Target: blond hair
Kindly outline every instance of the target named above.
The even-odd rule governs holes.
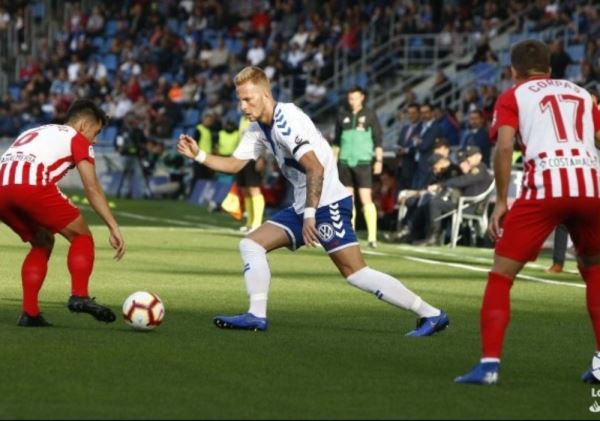
[[[235,85],[239,86],[248,82],[251,82],[257,85],[261,85],[270,90],[270,82],[267,76],[264,71],[260,68],[255,66],[249,66],[244,68],[235,76],[234,81]]]

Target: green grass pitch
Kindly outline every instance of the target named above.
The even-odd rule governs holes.
[[[92,225],[97,247],[97,259],[90,292],[117,311],[127,295],[137,290],[151,290],[160,295],[166,305],[166,318],[157,330],[145,333],[132,331],[121,319],[110,325],[100,324],[87,315],[71,315],[65,307],[70,285],[66,265],[66,241],[58,239],[41,297],[42,312],[55,326],[48,329],[26,329],[15,326],[20,310],[20,267],[26,248],[4,225],[0,231],[0,419],[58,418],[63,419],[117,418],[206,419],[492,419],[505,418],[549,419],[598,418],[588,408],[594,403],[593,388],[578,381],[594,350],[592,332],[585,308],[585,292],[576,273],[549,276],[542,271],[549,261],[545,256],[523,273],[536,279],[518,279],[512,291],[513,318],[507,336],[500,386],[485,388],[452,384],[454,376],[465,373],[479,358],[479,307],[492,252],[485,249],[411,248],[385,244],[367,258],[369,265],[397,277],[425,299],[448,310],[452,323],[445,332],[430,338],[407,338],[403,335],[414,326],[415,318],[347,285],[322,250],[278,251],[269,256],[273,275],[269,304],[270,326],[268,332],[224,331],[213,327],[212,316],[246,311],[247,303],[237,246],[239,239],[233,219],[182,203],[142,201],[118,202],[116,210],[129,248],[123,262],[113,262],[106,230],[88,210],[84,213]],[[576,269],[572,260],[567,269]]]

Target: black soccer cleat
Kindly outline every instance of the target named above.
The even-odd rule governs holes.
[[[40,314],[36,316],[31,316],[24,311],[20,316],[17,322],[17,325],[23,327],[49,327],[53,324],[49,322]]]
[[[114,312],[109,308],[101,305],[95,302],[95,298],[74,296],[71,296],[68,301],[67,307],[71,312],[80,313],[87,313],[93,316],[96,320],[108,323],[113,323],[116,319]]]

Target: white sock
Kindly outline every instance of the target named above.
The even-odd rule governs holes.
[[[350,284],[364,291],[375,294],[376,297],[388,303],[401,308],[412,311],[420,317],[430,317],[437,316],[441,313],[439,309],[433,307],[424,301],[418,296],[404,286],[400,281],[389,275],[372,269],[368,267],[364,268],[350,275],[347,280]]]
[[[483,363],[500,363],[500,358],[491,358],[487,357],[485,358],[481,358],[480,362]]]
[[[270,284],[271,276],[269,265],[266,256],[266,250],[260,245],[252,240],[245,238],[240,241],[239,247],[244,266],[244,275],[247,292],[249,297],[250,305],[248,312],[258,317],[266,317],[268,293]]]

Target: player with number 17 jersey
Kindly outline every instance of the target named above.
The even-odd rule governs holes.
[[[501,95],[497,101],[490,135],[493,140],[497,137],[499,127],[509,126],[515,129],[523,154],[524,171],[522,189],[519,199],[506,218],[503,233],[495,248],[499,255],[521,261],[532,261],[536,258],[542,243],[565,215],[556,210],[561,207],[556,202],[569,203],[568,208],[589,208],[585,200],[576,201],[566,199],[600,199],[599,177],[600,169],[593,136],[600,128],[600,111],[593,105],[591,95],[584,89],[569,81],[540,76],[529,78],[526,82],[518,84]],[[571,235],[578,237],[582,252],[600,252],[600,223],[598,233],[590,232],[590,225],[571,224]],[[526,204],[531,201],[551,202],[550,206]]]
[[[551,79],[544,77],[537,77],[511,88],[498,99],[491,132],[492,138],[496,138],[498,127],[505,125],[511,126],[517,130],[524,155],[524,173],[521,197],[525,199],[540,199],[566,197],[600,197],[598,185],[599,167],[594,140],[594,133],[600,126],[600,112],[593,106],[591,97],[586,90],[567,80]]]
[[[565,225],[576,249],[578,269],[586,283],[586,302],[596,338],[596,351],[600,350],[600,219],[599,164],[595,146],[600,144],[600,113],[588,92],[570,81],[550,78],[550,51],[545,43],[535,40],[523,40],[511,48],[511,72],[517,84],[501,95],[496,102],[490,137],[496,141],[494,168],[496,183],[496,200],[489,224],[490,237],[496,241],[494,259],[484,292],[480,313],[481,345],[481,360],[469,372],[456,378],[454,382],[487,385],[499,382],[500,364],[505,334],[510,320],[510,291],[517,276],[528,261],[535,260],[544,242],[558,225]],[[522,191],[509,209],[508,191],[515,137],[518,141],[525,157]],[[597,381],[588,370],[582,378],[584,382]]]

